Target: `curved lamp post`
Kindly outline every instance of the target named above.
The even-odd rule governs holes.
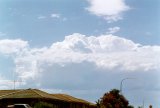
[[[120,94],[122,94],[122,90],[123,82],[124,81],[128,79],[136,79],[134,78],[125,78],[121,80],[120,87]]]

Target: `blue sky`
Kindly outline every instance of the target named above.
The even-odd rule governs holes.
[[[88,2],[84,0],[71,0],[67,1],[61,0],[62,1],[54,0],[46,0],[48,1],[40,0],[33,0],[35,1],[27,0],[21,0],[23,1],[18,0],[14,1],[10,0],[1,0],[1,8],[0,12],[1,18],[0,17],[1,26],[0,28],[2,33],[6,33],[9,38],[21,38],[32,41],[31,44],[36,45],[36,44],[40,45],[41,44],[46,45],[46,43],[50,44],[54,41],[58,41],[63,40],[64,36],[76,32],[88,35],[98,35],[106,32],[107,28],[117,26],[121,26],[121,32],[116,33],[122,36],[137,42],[144,44],[159,44],[159,41],[157,40],[159,32],[159,17],[158,13],[159,9],[159,0],[143,0],[139,1],[135,0],[129,0],[125,2],[129,5],[131,9],[124,14],[124,20],[119,21],[109,24],[102,18],[96,17],[95,15],[91,14],[85,9],[88,5]],[[60,14],[60,19],[49,18],[51,14]],[[39,20],[37,19],[41,16],[45,16],[48,18]],[[66,21],[62,21],[65,17]],[[4,36],[0,38],[5,38]],[[39,37],[39,39],[36,38]]]
[[[99,98],[107,91],[114,88],[119,88],[120,81],[124,78],[129,77],[133,77],[137,79],[125,81],[124,90],[124,94],[131,103],[136,106],[141,105],[143,100],[145,101],[145,105],[153,104],[153,106],[158,107],[158,101],[160,94],[160,86],[158,83],[159,79],[160,59],[159,61],[160,47],[160,13],[160,0],[114,0],[112,1],[106,0],[31,0],[0,0],[0,79],[1,89],[5,89],[12,88],[13,75],[18,80],[23,80],[23,83],[18,83],[17,88],[41,88],[50,91],[66,93],[89,100],[93,102]]]

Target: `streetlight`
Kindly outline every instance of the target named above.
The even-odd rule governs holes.
[[[134,78],[125,78],[121,80],[120,87],[120,94],[122,94],[122,90],[123,82],[124,81],[128,79],[136,79]]]
[[[143,98],[143,103],[142,108],[144,108],[144,100]]]

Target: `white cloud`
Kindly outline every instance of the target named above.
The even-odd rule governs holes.
[[[49,47],[37,49],[30,49],[21,51],[21,53],[15,58],[16,70],[16,71],[21,78],[25,79],[39,77],[40,73],[45,72],[46,68],[47,67],[56,64],[62,67],[64,67],[69,64],[72,63],[74,64],[88,62],[96,66],[97,68],[102,69],[112,70],[117,69],[121,71],[126,71],[130,72],[139,71],[145,71],[156,70],[160,69],[160,62],[159,58],[160,52],[160,46],[143,46],[139,44],[133,42],[133,41],[118,37],[119,36],[107,35],[102,35],[98,37],[92,36],[87,37],[87,36],[76,33],[75,34],[68,36],[66,36],[64,41],[54,43]],[[11,52],[15,52],[13,51],[11,50]]]
[[[122,16],[123,12],[124,12],[130,9],[129,6],[126,5],[125,0],[86,0],[88,1],[90,5],[87,9],[90,13],[91,11],[91,13],[104,18],[105,19],[109,22],[111,22],[119,20],[123,18]]]
[[[0,52],[3,54],[16,54],[16,56],[14,60],[16,67],[15,71],[19,76],[20,78],[25,79],[39,77],[40,73],[45,71],[46,70],[42,67],[51,66],[55,64],[59,65],[63,67],[71,63],[75,63],[75,64],[79,63],[88,62],[96,66],[97,68],[102,69],[112,70],[117,69],[121,71],[126,71],[130,72],[137,71],[145,71],[156,70],[160,69],[160,61],[159,57],[160,53],[160,46],[144,46],[133,42],[133,41],[123,38],[117,36],[109,35],[102,35],[97,37],[93,36],[89,36],[88,38],[87,36],[80,34],[76,33],[65,37],[64,41],[60,42],[53,43],[50,47],[38,48],[29,48],[28,45],[27,41],[19,40],[21,39],[13,40],[6,39],[4,40],[0,40]],[[113,34],[113,32],[115,30],[111,30]],[[45,66],[42,65],[47,65]]]
[[[0,53],[9,54],[15,53],[19,53],[22,49],[28,46],[28,42],[26,41],[24,41],[20,39],[11,40],[9,39],[2,39],[4,40],[0,40]]]
[[[44,16],[39,16],[38,19],[46,19],[48,17]]]
[[[119,31],[120,29],[120,27],[112,27],[114,28],[109,28],[107,34],[113,34]]]
[[[154,89],[160,88],[160,85],[155,82],[159,82],[159,78],[160,60],[160,46],[141,45],[130,40],[120,37],[112,35],[91,36],[87,36],[77,33],[64,37],[66,38],[62,41],[53,43],[50,47],[34,48],[30,48],[26,41],[20,40],[0,40],[0,52],[3,52],[5,54],[16,54],[13,57],[15,65],[15,71],[17,76],[17,80],[21,80],[25,83],[16,85],[26,88],[35,88],[35,86],[44,89],[51,89],[65,91],[78,95],[77,94],[85,97],[87,94],[88,99],[95,99],[100,97],[105,91],[110,89],[119,87],[119,83],[122,78],[128,77],[135,77],[141,81],[136,80],[129,84],[125,83],[126,84],[126,88],[130,88],[129,92],[135,91],[131,88],[138,88],[148,90],[148,87],[152,87]],[[6,88],[9,86],[5,86],[6,82],[0,77],[0,84],[2,85],[0,88]],[[154,97],[150,95],[149,99],[153,102]],[[142,93],[137,99],[146,95]],[[98,93],[97,97],[94,96]],[[84,90],[86,92],[80,92]],[[100,90],[102,91],[97,91],[97,89]],[[89,91],[93,91],[92,93]]]
[[[51,18],[60,18],[60,14],[53,13],[52,15],[51,13]]]
[[[45,15],[42,15],[37,17],[38,20],[39,18],[39,20],[48,18],[61,19],[62,21],[66,21],[68,19],[64,17],[64,18],[60,16],[62,15],[55,13],[52,14],[44,16]]]

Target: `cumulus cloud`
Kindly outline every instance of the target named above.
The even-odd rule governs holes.
[[[65,37],[64,41],[60,42],[53,43],[50,47],[38,48],[26,49],[22,51],[17,56],[15,59],[16,69],[16,71],[21,78],[25,79],[38,77],[41,74],[46,72],[46,67],[55,66],[65,67],[66,65],[73,64],[89,63],[90,65],[94,65],[97,69],[116,70],[128,72],[142,71],[142,72],[160,69],[160,62],[159,58],[160,52],[160,46],[144,46],[127,39],[116,36],[110,35],[102,35],[98,37],[92,36],[87,37],[87,36],[80,34],[76,33]],[[11,51],[5,51],[8,52],[15,52],[12,48]],[[13,48],[15,49],[17,52],[17,48]]]
[[[117,21],[123,18],[122,16],[123,12],[124,12],[130,9],[130,7],[126,5],[125,1],[123,0],[86,0],[88,1],[90,5],[87,9],[90,13],[91,11],[91,13],[104,18],[105,19],[109,22]]]
[[[57,64],[63,67],[64,66],[71,63],[81,63],[85,62],[90,63],[94,65],[98,68],[101,69],[105,69],[109,70],[116,69],[123,71],[131,72],[134,71],[143,71],[156,70],[160,69],[160,62],[159,58],[160,52],[160,46],[144,46],[127,39],[112,35],[102,35],[97,37],[93,36],[88,37],[84,35],[78,33],[74,33],[74,34],[65,37],[65,39],[61,42],[57,42],[48,47],[38,48],[30,48],[27,41],[19,40],[21,39],[13,40],[6,39],[4,40],[0,40],[0,52],[4,54],[12,54],[16,53],[16,58],[15,56],[14,61],[16,65],[16,71],[20,77],[24,79],[27,78],[32,78],[36,77],[39,73],[39,72],[44,71],[42,64],[43,65],[49,65]],[[116,30],[112,29],[111,31],[112,33]]]
[[[48,17],[44,16],[39,16],[38,19],[46,19]]]
[[[51,18],[60,18],[60,14],[53,13],[52,15],[51,13]]]
[[[109,28],[107,34],[113,34],[119,31],[120,29],[120,27],[112,27],[114,28]]]
[[[20,39],[11,40],[9,39],[2,39],[4,40],[0,40],[0,53],[9,54],[15,53],[19,53],[22,49],[28,46],[28,42],[26,41],[24,41]]]
[[[51,13],[53,14],[45,15],[41,15],[36,18],[40,20],[51,18],[54,19],[59,19],[63,21],[66,21],[68,19],[66,18],[61,16],[60,14],[56,13]]]
[[[142,89],[141,86],[146,92],[151,85],[154,90],[160,87],[159,83],[155,83],[159,81],[158,75],[159,75],[158,71],[160,68],[160,46],[143,45],[136,43],[131,40],[110,34],[108,35],[92,36],[88,36],[77,33],[71,34],[73,35],[65,36],[64,40],[60,42],[56,42],[51,45],[47,47],[37,48],[31,48],[26,41],[20,40],[0,40],[0,52],[3,52],[3,54],[8,54],[13,55],[16,51],[16,55],[14,56],[15,70],[17,76],[17,80],[23,80],[24,84],[20,84],[17,86],[33,88],[38,87],[45,89],[55,89],[63,91],[71,92],[77,94],[81,94],[82,98],[87,95],[89,99],[96,99],[95,94],[99,94],[98,99],[105,91],[110,89],[119,87],[119,84],[122,78],[128,77],[136,77],[137,79],[141,79],[141,81],[132,81],[131,80],[132,84],[126,84],[128,88],[132,89],[136,93],[135,88]],[[145,83],[147,78],[150,82]],[[150,96],[151,101],[154,99]],[[100,91],[96,90],[100,88]],[[141,94],[146,93],[145,91]],[[137,99],[141,97],[136,97]]]

